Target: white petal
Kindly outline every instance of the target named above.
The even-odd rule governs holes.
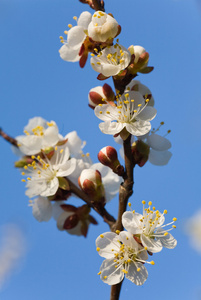
[[[105,237],[101,238],[100,235],[96,240],[96,247],[100,248],[99,252],[98,250],[99,255],[105,258],[113,258],[114,260],[114,251],[119,252],[117,251],[119,251],[118,236],[116,233],[108,232],[103,233],[103,235]],[[114,250],[113,252],[112,250],[113,248]]]
[[[68,36],[67,40],[68,44],[72,47],[79,47],[77,46],[81,47],[81,45],[84,40],[86,35],[85,35],[83,27],[79,26],[74,26],[76,27],[72,27],[68,32]]]
[[[44,131],[44,135],[42,141],[42,147],[48,147],[55,146],[57,143],[59,139],[59,134],[58,127],[55,125],[49,127]]]
[[[60,177],[64,177],[69,175],[75,170],[76,166],[76,160],[75,158],[71,158],[71,159],[66,162],[66,163],[62,165],[62,169],[61,167],[57,173],[57,176]]]
[[[81,45],[80,46],[79,44],[77,48],[74,48],[67,44],[64,44],[60,49],[59,51],[60,55],[60,56],[64,61],[68,61],[73,62],[79,61],[80,58],[79,53],[79,52]]]
[[[103,133],[108,134],[114,135],[121,132],[124,127],[125,124],[121,123],[113,122],[107,121],[109,122],[100,123],[99,126],[100,129]]]
[[[47,198],[41,197],[37,197],[39,198],[35,199],[32,208],[32,212],[34,217],[40,222],[46,221],[45,222],[49,221],[52,216],[52,206],[50,202]]]
[[[44,197],[50,196],[55,194],[58,189],[59,185],[58,178],[54,177],[53,179],[47,182],[46,183],[46,189],[42,192],[39,194]]]
[[[47,121],[41,117],[36,117],[29,119],[29,120],[28,124],[24,127],[24,130],[29,132],[29,133],[33,134],[32,129],[38,126],[43,126],[41,127],[46,128],[47,126]]]
[[[85,11],[81,13],[79,17],[77,22],[78,26],[80,26],[84,28],[86,31],[90,22],[91,22],[92,16],[88,11]]]
[[[141,241],[144,247],[147,247],[147,250],[153,253],[156,253],[161,251],[162,249],[162,245],[159,239],[156,240],[147,236],[146,237],[143,233],[141,236]]]
[[[157,233],[163,235],[162,237],[158,238],[156,236],[156,239],[160,239],[160,241],[163,247],[170,249],[171,249],[175,248],[177,244],[177,240],[175,239],[174,238],[169,232],[168,235],[164,236],[164,234],[163,236],[164,230],[160,228],[156,231],[156,235]]]
[[[142,111],[142,112],[139,113],[136,118],[137,120],[150,121],[155,118],[157,111],[154,107],[150,106],[146,106]]]
[[[18,137],[18,142],[20,145],[20,147],[19,147],[22,152],[27,155],[32,155],[36,154],[40,152],[42,148],[42,137],[37,136],[33,135],[28,135],[28,136],[21,137],[23,136]]]
[[[142,232],[141,224],[140,219],[141,219],[144,217],[140,214],[127,211],[123,213],[122,218],[122,224],[127,231],[133,234],[141,234]]]
[[[173,154],[169,151],[158,151],[151,149],[150,148],[149,159],[150,163],[152,163],[154,165],[161,166],[166,165],[169,161],[172,155]]]
[[[80,153],[82,145],[82,141],[77,134],[77,132],[75,131],[71,131],[73,132],[68,133],[65,137],[64,139],[68,139],[67,144],[67,145],[69,149],[71,154],[74,155],[77,153]]]
[[[132,135],[139,136],[143,135],[150,131],[151,130],[151,126],[150,122],[138,120],[133,123],[128,124],[124,123],[127,126],[125,126],[128,132],[132,134]]]
[[[100,106],[99,105],[95,107],[94,112],[96,116],[100,119],[104,121],[115,120],[119,119],[118,118],[118,112],[117,108],[112,106],[108,104],[102,104],[104,105]]]
[[[146,280],[148,276],[148,273],[144,265],[140,263],[136,262],[132,262],[132,263],[128,265],[128,270],[127,268],[128,273],[126,274],[126,278],[128,279],[137,285],[142,285]],[[140,270],[138,273],[137,269],[140,268]]]
[[[154,133],[151,134],[151,135],[147,137],[147,142],[149,146],[155,150],[159,151],[163,151],[167,150],[171,148],[171,144],[169,140],[167,139],[166,138]]]
[[[100,268],[101,274],[101,280],[109,285],[114,285],[122,281],[124,277],[124,273],[121,271],[123,268],[123,266],[121,265],[117,268],[115,268],[116,263],[114,261],[114,256],[113,258],[104,260]],[[105,277],[107,278],[104,278]]]

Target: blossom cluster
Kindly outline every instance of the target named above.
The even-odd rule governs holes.
[[[75,207],[64,202],[72,195],[76,196],[76,192],[72,190],[71,185],[81,189],[88,197],[91,201],[96,202],[102,205],[114,198],[118,191],[121,178],[112,172],[110,168],[99,163],[93,164],[88,154],[84,155],[82,148],[84,144],[75,131],[69,133],[65,136],[61,135],[55,122],[54,121],[48,122],[40,117],[36,117],[29,120],[28,124],[24,129],[25,135],[17,136],[16,140],[19,146],[13,150],[20,156],[20,160],[15,163],[16,167],[20,168],[23,177],[22,181],[26,183],[26,194],[30,199],[30,204],[33,209],[33,215],[39,221],[49,221],[52,216],[56,219],[58,229],[67,231],[72,234],[82,235],[86,236],[89,223],[97,224],[96,220],[89,214],[90,209],[87,204],[80,207]]]
[[[100,268],[100,272],[98,274],[103,281],[108,284],[111,285],[117,284],[123,280],[124,276],[137,285],[141,285],[146,281],[148,274],[145,264],[146,263],[154,265],[154,261],[148,261],[148,256],[161,251],[163,247],[170,249],[176,248],[177,242],[169,232],[171,230],[177,226],[171,224],[173,224],[177,219],[173,217],[173,221],[163,226],[165,219],[164,215],[167,214],[167,209],[162,213],[152,207],[152,202],[150,201],[147,208],[145,208],[145,201],[142,201],[143,205],[143,214],[140,214],[134,211],[125,211],[122,217],[122,224],[127,231],[107,232],[100,235],[96,240],[96,248],[100,256],[106,258],[103,262]],[[172,228],[166,229],[164,227],[172,225]]]

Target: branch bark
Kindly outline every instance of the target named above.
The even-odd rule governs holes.
[[[17,140],[13,138],[8,135],[0,128],[0,136],[2,136],[5,140],[11,144],[16,147],[18,147],[18,145]]]
[[[117,230],[123,231],[122,220],[122,216],[125,211],[127,206],[128,200],[133,193],[133,189],[134,179],[133,171],[135,166],[135,164],[132,157],[131,146],[131,135],[129,135],[129,137],[125,140],[123,144],[124,148],[125,166],[125,172],[124,181],[122,185],[120,186],[119,195],[119,204],[118,217],[116,223],[112,226],[111,231],[115,232]],[[122,283],[121,281],[120,283],[115,285],[111,286],[111,289],[110,300],[117,300],[119,299]]]

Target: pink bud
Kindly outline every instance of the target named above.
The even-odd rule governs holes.
[[[86,194],[90,196],[92,201],[104,202],[105,194],[104,188],[103,186],[100,172],[97,170],[90,169],[86,169],[84,170],[83,170],[78,180],[78,182],[81,188]]]
[[[122,176],[124,171],[123,165],[122,167],[120,163],[121,162],[119,162],[116,149],[110,146],[108,146],[101,149],[98,154],[98,158],[101,163],[106,166],[107,166],[112,169],[114,173],[119,174],[117,175]]]

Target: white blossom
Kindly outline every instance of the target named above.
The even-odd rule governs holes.
[[[85,11],[80,15],[80,16],[77,21],[77,26],[71,27],[70,25],[71,29],[67,32],[66,30],[67,38],[67,40],[64,40],[61,36],[61,41],[64,45],[59,49],[60,56],[63,60],[68,61],[74,62],[79,61],[80,58],[79,53],[81,47],[86,37],[87,31],[88,26],[91,21],[92,16],[89,12]]]
[[[74,171],[76,164],[76,159],[69,157],[70,153],[68,147],[57,147],[56,145],[54,153],[50,160],[46,157],[44,158],[32,156],[33,162],[27,166],[24,167],[24,172],[21,174],[28,176],[26,185],[27,189],[26,194],[29,197],[34,197],[39,195],[45,197],[49,196],[54,195],[59,187],[59,177],[64,177],[70,175]]]
[[[109,104],[105,104],[97,106],[94,111],[96,116],[105,122],[99,124],[99,127],[102,132],[106,134],[110,134],[114,135],[120,133],[124,128],[131,134],[136,136],[140,136],[145,134],[149,132],[151,128],[150,122],[156,115],[156,109],[152,107],[147,105],[148,102],[142,96],[139,92],[131,91],[129,93],[125,93],[120,97],[117,98],[117,105],[113,106]]]
[[[161,213],[153,207],[151,209],[152,202],[148,203],[149,207],[147,208],[144,207],[145,201],[142,201],[143,205],[143,213],[142,215],[133,211],[127,211],[123,213],[122,219],[122,223],[125,229],[132,234],[140,237],[140,241],[145,248],[149,251],[153,253],[160,252],[163,247],[171,249],[175,248],[177,242],[169,232],[171,230],[177,226],[173,225],[170,229],[166,230],[165,227],[172,224],[176,221],[175,217],[171,223],[164,225],[163,226],[165,219],[164,215],[168,213],[165,209],[163,213]]]
[[[22,154],[29,155],[33,155],[39,153],[41,150],[46,148],[55,146],[59,140],[59,135],[58,128],[55,122],[54,121],[48,122],[44,119],[40,117],[35,117],[31,119],[30,119],[27,126],[25,126],[24,131],[25,135],[21,136],[17,136],[16,139],[18,143],[19,150],[20,150]]]
[[[109,15],[104,12],[100,11],[97,11],[93,14],[91,22],[89,23],[88,30],[88,34],[94,41],[101,42],[105,42],[109,39],[112,39],[117,35],[118,31],[118,23],[113,17]]]
[[[99,274],[102,281],[109,285],[113,285],[117,284],[123,280],[124,276],[131,281],[137,285],[142,285],[146,280],[148,276],[148,273],[144,265],[148,257],[147,253],[144,248],[140,246],[129,232],[123,231],[118,234],[111,232],[107,232],[100,235],[96,240],[96,248],[100,256],[106,258],[101,265]],[[149,263],[154,264],[154,261]]]
[[[129,64],[131,59],[131,55],[129,51],[124,47],[118,44],[113,45],[115,46],[107,46],[104,50],[100,51],[98,55],[94,57],[92,53],[91,61],[91,65],[94,70],[102,74],[107,77],[113,76],[117,75],[120,71],[124,70]]]

